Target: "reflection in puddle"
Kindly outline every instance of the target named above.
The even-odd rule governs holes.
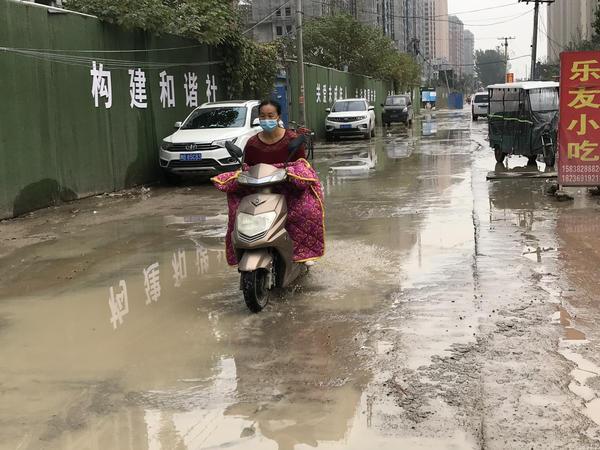
[[[555,256],[556,248],[547,247],[549,248],[539,246],[535,248],[527,247],[523,250],[522,255],[531,260],[541,263],[542,261],[542,254],[553,253],[553,256]]]
[[[158,303],[163,292],[163,287],[161,283],[165,282],[165,278],[172,278],[174,288],[180,288],[188,277],[188,269],[186,249],[180,248],[171,253],[170,264],[166,265],[171,269],[168,275],[166,271],[161,271],[161,266],[159,260],[139,270],[140,277],[143,281],[144,302],[146,306]],[[108,305],[110,313],[109,321],[115,330],[124,324],[125,318],[130,312],[130,307],[136,309],[138,305],[130,305],[130,295],[135,303],[138,297],[143,297],[136,292],[128,292],[127,280],[120,280],[116,286],[110,286],[108,293]],[[208,273],[210,266],[209,249],[203,245],[198,238],[192,238],[196,245],[194,249],[196,276],[202,276]],[[216,249],[210,249],[210,252],[216,254],[217,265],[222,266],[225,260],[225,249],[221,247]],[[138,273],[137,269],[133,273]],[[138,284],[133,281],[133,285]]]
[[[401,159],[410,157],[412,155],[414,146],[411,142],[403,139],[396,139],[391,141],[384,143],[385,152],[387,157],[391,159]]]
[[[148,392],[146,401],[160,404],[161,408],[147,408],[144,415],[147,428],[148,444],[148,449],[182,448],[186,449],[209,448],[230,444],[237,441],[236,437],[241,435],[245,428],[251,426],[252,422],[235,417],[227,418],[224,414],[227,407],[233,403],[237,385],[237,375],[235,359],[222,357],[218,362],[215,368],[216,374],[208,387],[202,388],[194,387],[179,391],[171,392]],[[199,399],[208,399],[211,403],[186,410],[169,409],[168,404],[197,404]]]
[[[428,114],[426,114],[423,119],[421,123],[422,123],[422,126],[421,135],[425,137],[427,136],[431,136],[437,133],[437,122],[436,120],[432,120],[432,115]]]
[[[377,151],[373,148],[369,148],[369,150],[349,159],[344,159],[336,161],[329,166],[329,172],[336,176],[347,176],[362,175],[369,172],[371,170],[376,168],[377,162]]]
[[[568,341],[579,341],[586,340],[586,337],[584,333],[574,328],[572,325],[573,318],[564,307],[558,305],[558,310],[553,317],[553,321],[559,323],[564,329],[564,339]]]

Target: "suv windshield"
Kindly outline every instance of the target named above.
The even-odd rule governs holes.
[[[477,103],[488,103],[489,101],[489,96],[486,94],[482,94],[480,95],[476,95],[474,99],[474,102]]]
[[[332,112],[338,112],[359,111],[366,111],[366,107],[365,102],[358,100],[356,101],[339,101],[335,103]]]
[[[224,128],[236,128],[245,126],[246,114],[246,107],[210,107],[195,110],[182,126],[181,129],[201,129]]]
[[[385,104],[388,106],[406,106],[407,102],[405,97],[387,97]]]

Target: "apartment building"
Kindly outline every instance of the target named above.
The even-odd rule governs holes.
[[[555,2],[547,6],[547,25],[545,31],[542,24],[542,33],[546,34],[547,38],[547,53],[550,60],[557,61],[560,53],[567,47],[569,43],[583,39],[590,39],[593,34],[592,24],[594,20],[595,11],[598,6],[598,0],[555,0]]]
[[[463,37],[463,62],[462,73],[466,76],[472,76],[475,74],[474,69],[474,34],[468,30],[464,30]]]
[[[425,40],[425,4],[427,0],[307,0],[303,1],[304,20],[336,13],[344,13],[350,15],[362,23],[376,27],[382,30],[384,34],[392,39],[399,50],[415,54],[423,51]],[[295,20],[296,0],[287,3],[283,0],[243,0],[243,14],[246,18],[247,27],[253,27],[251,32],[253,39],[263,42],[270,41],[293,33],[295,29]]]
[[[456,16],[449,16],[448,21],[449,39],[448,37],[449,55],[449,62],[456,76],[459,77],[463,74],[464,48],[464,23]]]

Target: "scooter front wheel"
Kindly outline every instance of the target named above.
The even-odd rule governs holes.
[[[241,282],[244,299],[247,306],[252,312],[257,313],[261,311],[268,303],[269,299],[268,272],[266,269],[257,269],[257,270],[241,273]]]

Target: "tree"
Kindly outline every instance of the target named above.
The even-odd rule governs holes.
[[[536,71],[539,80],[544,81],[556,81],[559,77],[559,63],[553,63],[548,61],[546,62],[538,62],[537,65]]]
[[[560,50],[569,51],[579,51],[600,50],[600,7],[597,7],[595,12],[594,19],[592,23],[592,35],[590,39],[583,39],[581,32],[576,35],[573,40],[568,43],[565,48]]]
[[[479,80],[483,86],[503,82],[505,78],[505,66],[504,55],[497,49],[488,49],[486,50],[476,50],[475,55],[475,69]]]
[[[157,33],[168,33],[194,39],[207,44],[218,44],[223,43],[234,37],[238,28],[238,15],[231,2],[219,0],[65,0],[65,6],[70,9],[97,16],[102,20],[128,28],[138,28]]]
[[[207,45],[221,45],[225,55],[225,83],[230,98],[247,96],[260,97],[269,93],[272,89],[277,69],[277,45],[256,43],[242,35],[241,23],[238,12],[232,1],[214,0],[65,0],[65,7],[81,12],[94,15],[105,21],[127,28],[137,28],[158,34],[165,33],[186,37]]]
[[[374,77],[393,81],[397,90],[404,90],[420,84],[420,68],[414,59],[410,55],[400,52],[395,48],[392,40],[387,37],[377,28],[362,24],[349,15],[340,14],[312,19],[306,22],[304,30],[304,41],[305,61],[342,70],[346,68],[351,72],[361,74],[367,74]]]

